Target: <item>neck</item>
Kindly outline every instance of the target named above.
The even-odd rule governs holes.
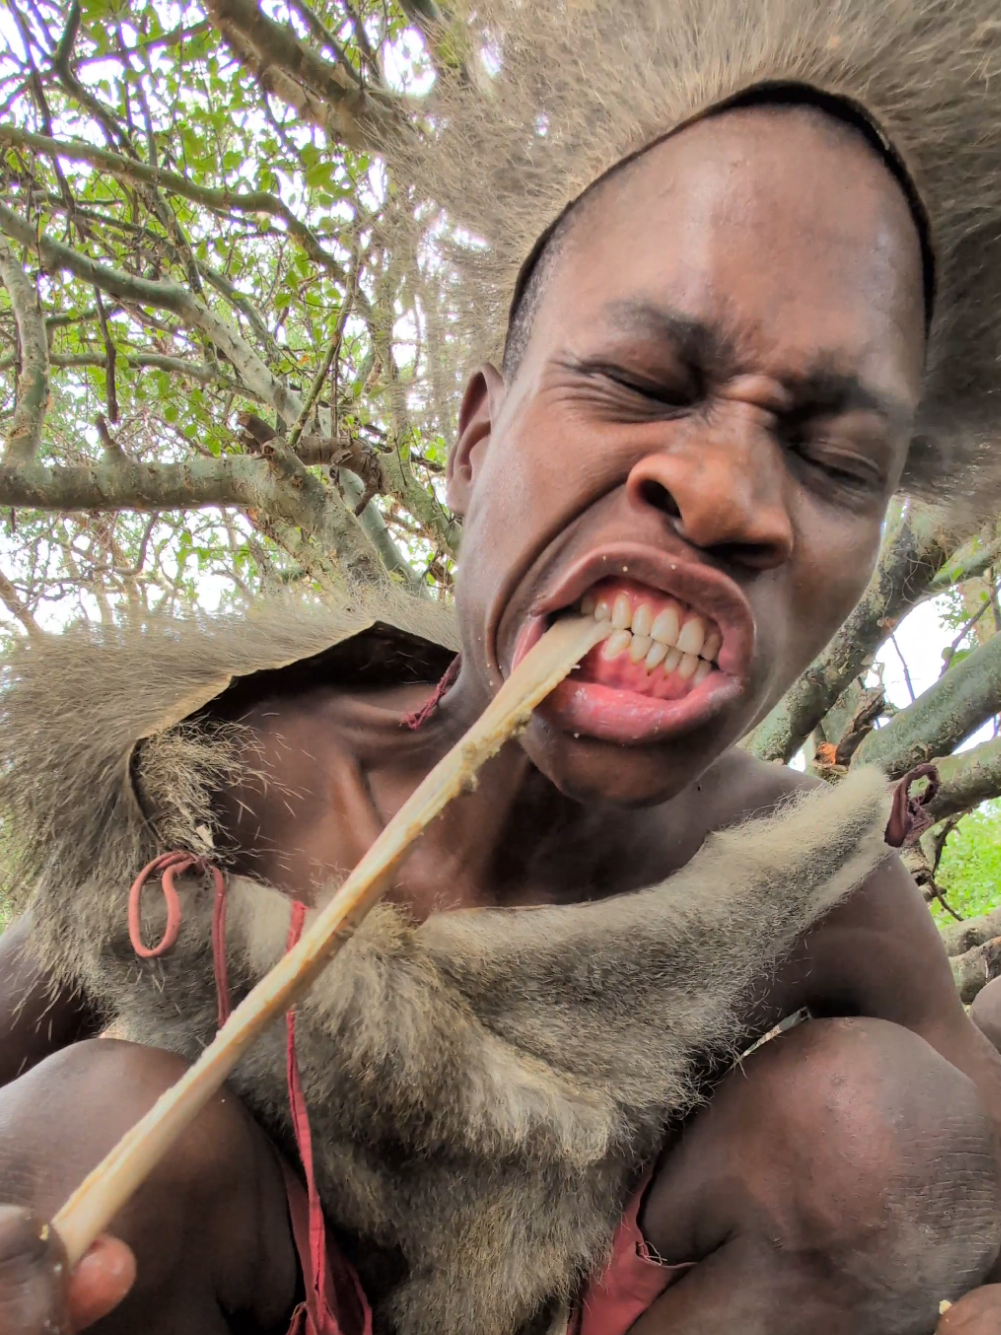
[[[419,707],[429,694],[427,685],[345,690],[319,686],[311,692],[262,699],[240,717],[254,737],[248,756],[248,779],[218,794],[219,813],[235,852],[234,869],[266,881],[307,902],[353,866],[434,765],[459,741],[483,707],[461,680],[416,732],[401,725],[401,718]],[[719,795],[734,786],[712,781],[721,768],[730,779],[739,760],[729,755],[668,803],[641,809],[568,798],[539,771],[517,741],[511,742],[481,770],[475,789],[455,800],[415,844],[388,896],[421,920],[436,911],[462,907],[557,903],[593,899],[651,884],[683,865],[697,850],[709,829],[727,821]]]
[[[669,802],[653,809],[636,810],[594,801],[584,804],[561,793],[532,763],[518,742],[511,742],[481,770],[475,790],[455,800],[420,839],[390,896],[422,918],[443,908],[574,902],[642,886],[682,865],[696,851],[706,831],[700,785],[692,785]],[[390,722],[391,745],[358,755],[381,823],[391,818],[425,775],[458,742],[484,707],[462,676],[421,728],[402,737]],[[394,710],[396,698],[379,703]]]

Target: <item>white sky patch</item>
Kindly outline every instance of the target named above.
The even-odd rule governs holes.
[[[434,71],[427,57],[421,40],[417,34],[407,30],[396,41],[385,44],[382,54],[384,79],[389,87],[401,92],[416,96],[427,95],[435,80]]]
[[[943,666],[943,650],[950,646],[956,634],[956,629],[941,625],[940,617],[947,605],[946,599],[935,599],[920,605],[909,614],[895,632],[896,649],[889,640],[878,653],[877,662],[883,664],[883,684],[888,701],[899,708],[905,708],[911,700],[904,669],[905,664],[915,696],[919,696],[939,679]],[[965,750],[994,736],[994,720],[990,720],[956,749]]]

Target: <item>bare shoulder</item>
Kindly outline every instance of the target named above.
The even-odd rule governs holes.
[[[762,761],[736,746],[723,755],[700,780],[702,797],[713,813],[712,829],[724,829],[751,817],[767,815],[793,794],[817,787],[820,781],[780,763]]]
[[[852,894],[828,914],[799,941],[769,988],[769,1010],[791,1011],[806,1005],[816,1015],[862,1015],[890,1020],[921,1031],[931,1012],[953,1011],[959,1006],[948,961],[935,924],[920,893],[900,859],[888,849],[886,858]],[[755,815],[767,815],[792,794],[817,787],[820,781],[782,765],[763,762],[735,748],[706,775],[702,783],[714,806],[713,828],[725,828]]]

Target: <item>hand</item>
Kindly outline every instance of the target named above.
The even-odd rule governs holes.
[[[57,1234],[28,1210],[12,1206],[0,1206],[0,1332],[4,1335],[74,1335],[111,1311],[125,1297],[134,1282],[136,1270],[133,1254],[123,1242],[106,1234],[97,1240],[69,1277],[65,1255]]]
[[[936,1335],[1001,1335],[1001,1284],[987,1284],[966,1294],[944,1312],[936,1329]]]

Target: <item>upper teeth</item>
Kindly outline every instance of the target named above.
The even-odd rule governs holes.
[[[670,604],[656,613],[650,603],[644,602],[634,609],[627,593],[621,592],[615,596],[586,594],[581,602],[580,611],[600,621],[612,621],[613,631],[603,644],[602,655],[610,660],[627,651],[635,664],[643,661],[648,672],[662,664],[666,674],[677,671],[683,679],[692,678],[696,684],[707,676],[723,643],[720,633],[696,614],[691,614],[682,622],[683,613]]]

